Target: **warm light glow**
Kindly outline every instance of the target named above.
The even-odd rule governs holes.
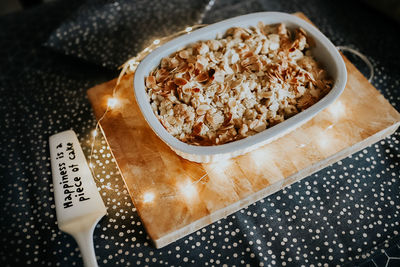
[[[195,185],[190,182],[191,181],[186,181],[184,184],[180,185],[180,193],[184,195],[186,199],[190,200],[191,199],[196,195],[197,191]]]
[[[117,105],[118,101],[117,99],[113,98],[109,98],[107,104],[109,108],[113,108]]]
[[[222,170],[223,170],[229,167],[231,164],[232,163],[231,160],[227,159],[226,160],[222,160],[217,163],[218,168]]]
[[[210,166],[212,171],[222,174],[225,170],[229,168],[230,165],[231,167],[232,161],[228,159],[224,159],[219,161],[218,161],[209,165]]]
[[[336,120],[345,115],[345,107],[342,102],[338,100],[329,106],[328,109],[327,109]]]
[[[133,59],[129,61],[128,60],[129,68],[131,71],[135,71],[136,68],[138,64],[139,63],[135,60]]]
[[[150,192],[146,192],[143,196],[143,202],[146,203],[152,202],[154,199],[155,198],[154,193]]]
[[[327,138],[323,137],[319,139],[318,140],[318,145],[322,148],[327,148],[329,145],[329,140]]]
[[[252,160],[255,164],[258,167],[262,166],[267,162],[270,160],[271,160],[270,157],[271,156],[269,151],[264,148],[263,149],[259,149],[251,152],[250,155]]]
[[[318,144],[320,148],[324,149],[328,149],[332,144],[332,142],[331,137],[329,133],[325,131],[323,131],[318,134],[316,139]]]
[[[161,42],[159,41],[161,40],[157,39],[153,41],[153,44],[157,45]]]

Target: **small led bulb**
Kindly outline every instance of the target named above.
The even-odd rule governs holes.
[[[148,203],[153,201],[155,196],[154,195],[152,192],[146,192],[143,196],[143,201],[144,203]]]
[[[186,182],[186,183],[181,185],[180,188],[181,193],[185,196],[186,199],[192,199],[197,193],[196,187],[191,183],[190,182]]]
[[[118,101],[117,99],[113,98],[109,98],[107,104],[109,108],[113,108],[117,105]]]

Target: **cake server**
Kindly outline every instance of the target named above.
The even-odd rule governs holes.
[[[69,130],[50,136],[49,140],[52,174],[55,200],[56,212],[59,229],[73,236],[77,242],[80,249],[85,267],[99,266],[97,264],[93,242],[93,233],[95,226],[98,222],[106,213],[106,208],[100,195],[76,135],[74,131]]]

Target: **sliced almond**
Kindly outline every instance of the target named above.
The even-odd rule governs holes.
[[[203,72],[201,73],[196,77],[196,81],[200,82],[204,82],[208,80],[209,78],[209,76],[207,72]]]
[[[208,105],[203,104],[199,106],[196,110],[197,115],[201,116],[206,114],[206,113],[210,108],[210,106]]]
[[[228,102],[229,103],[227,103],[230,108],[234,108],[237,104],[237,100],[233,98],[230,98]]]
[[[182,78],[175,78],[174,81],[175,84],[179,86],[183,86],[183,85],[187,84],[188,81]]]
[[[180,51],[178,55],[183,59],[188,59],[189,57],[190,56],[188,51],[187,50],[183,50],[181,51]]]
[[[201,63],[197,61],[195,64],[195,69],[200,70],[198,71],[202,71],[204,68],[203,64],[201,64]]]
[[[156,80],[155,76],[148,76],[146,79],[146,86],[149,88],[154,88],[156,85]]]

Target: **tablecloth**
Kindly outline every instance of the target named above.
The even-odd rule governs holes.
[[[109,212],[97,225],[93,236],[99,266],[163,265],[172,266],[243,266],[330,266],[340,265],[383,266],[398,265],[400,261],[399,223],[400,209],[400,144],[400,135],[398,130],[393,135],[258,202],[163,248],[157,250],[148,238],[124,185],[105,141],[100,138],[96,145],[94,157],[99,168],[95,180]],[[60,231],[57,226],[49,156],[48,139],[50,135],[68,129],[76,130],[85,153],[89,154],[91,135],[96,123],[86,94],[88,88],[115,77],[119,73],[108,64],[106,68],[80,55],[66,55],[65,51],[50,46],[49,41],[60,28],[81,12],[82,3],[78,1],[55,1],[21,12],[0,17],[0,198],[1,266],[82,266],[82,260],[76,244],[72,237]],[[251,1],[217,0],[198,17],[204,23],[211,23],[225,18],[257,11],[303,12],[336,45],[348,45],[366,55],[372,61],[376,75],[372,82],[396,109],[400,107],[400,82],[399,24],[358,1],[255,0]],[[367,69],[360,63],[359,68],[367,75]]]

